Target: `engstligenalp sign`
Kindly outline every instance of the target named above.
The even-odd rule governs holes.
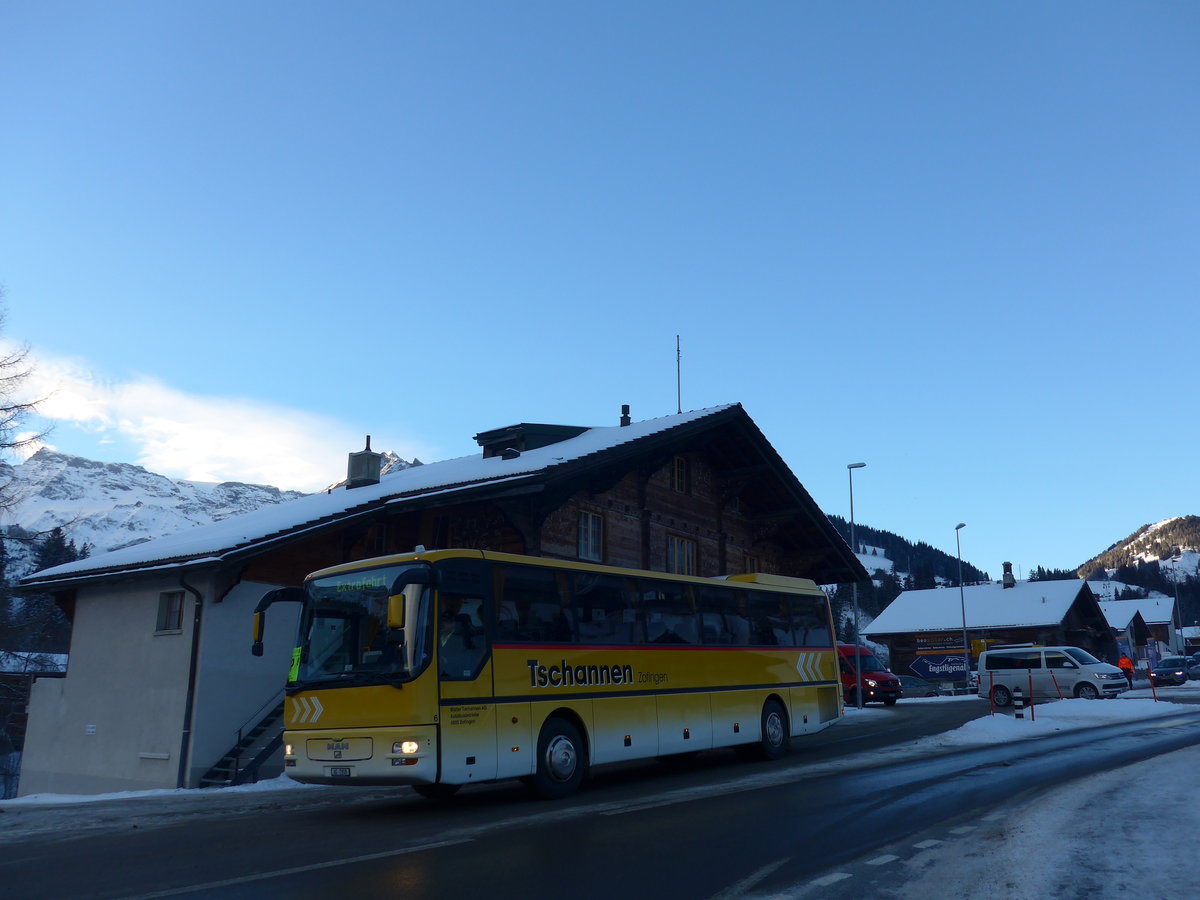
[[[910,669],[920,677],[933,680],[949,678],[962,678],[965,674],[965,668],[963,655],[961,650],[956,654],[949,653],[943,654],[936,654],[928,653],[918,656],[910,665]]]

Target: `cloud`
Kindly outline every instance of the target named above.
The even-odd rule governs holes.
[[[39,398],[38,414],[57,428],[52,439],[64,438],[62,425],[90,434],[93,442],[120,442],[134,446],[137,459],[127,460],[169,477],[201,481],[236,481],[274,485],[286,489],[315,491],[344,477],[347,452],[361,448],[364,433],[360,427],[307,411],[290,409],[242,397],[224,397],[187,394],[151,377],[140,376],[117,382],[97,374],[82,360],[39,355],[29,358],[35,369],[22,388],[29,398]],[[429,448],[387,435],[377,435],[372,445],[406,457],[429,457]]]

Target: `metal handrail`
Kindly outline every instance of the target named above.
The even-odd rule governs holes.
[[[246,720],[237,728],[237,737],[234,745],[235,751],[231,776],[231,783],[236,784],[243,783],[239,780],[242,772],[241,765],[241,750],[246,731],[258,726],[271,710],[278,706],[283,699],[286,691],[281,687]],[[256,757],[247,768],[248,770],[256,768],[261,761]]]

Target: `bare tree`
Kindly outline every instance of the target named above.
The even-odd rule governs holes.
[[[14,452],[37,443],[46,437],[47,431],[22,432],[21,429],[29,417],[35,413],[39,401],[24,398],[21,391],[34,371],[29,359],[29,346],[24,345],[5,351],[0,350],[0,456],[9,455]],[[10,509],[16,499],[11,494],[11,481],[0,482],[0,509]],[[0,336],[3,332],[6,315],[3,305],[4,293],[0,287]]]

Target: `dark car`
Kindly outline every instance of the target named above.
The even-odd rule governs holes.
[[[1162,659],[1151,671],[1151,683],[1156,686],[1167,685],[1181,685],[1186,683],[1188,679],[1188,665],[1190,661],[1186,658],[1181,656],[1170,656]]]
[[[905,696],[914,697],[925,697],[948,696],[951,692],[940,687],[937,683],[912,675],[897,675]]]

